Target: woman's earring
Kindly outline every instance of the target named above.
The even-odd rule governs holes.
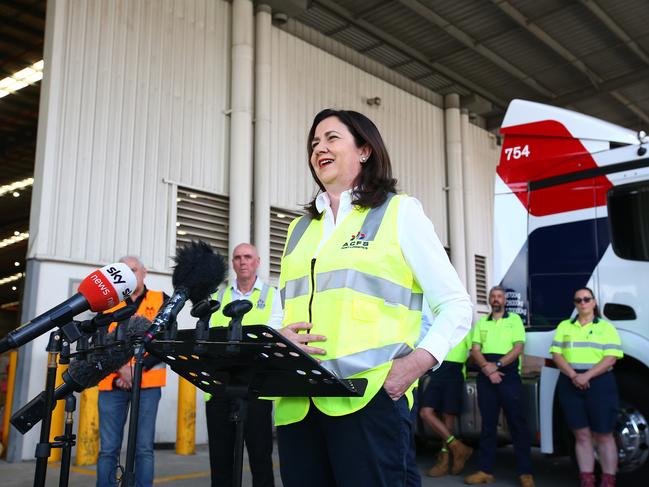
[[[366,160],[367,160],[365,156],[361,156],[360,159],[361,164],[366,162]]]

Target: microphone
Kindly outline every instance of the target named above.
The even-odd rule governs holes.
[[[225,262],[220,254],[214,252],[208,244],[202,241],[192,241],[181,248],[174,259],[176,263],[172,277],[174,292],[168,302],[159,311],[144,335],[143,342],[148,343],[154,339],[154,335],[163,328],[173,323],[188,299],[195,304],[206,299],[215,292],[219,285],[225,279],[226,267]]]
[[[16,329],[12,331],[0,341],[0,354],[8,350],[20,347],[53,328],[67,324],[74,316],[88,310],[95,312],[101,312],[111,308],[128,297],[135,288],[136,284],[136,277],[125,263],[115,263],[103,267],[94,271],[82,281],[76,294],[67,300]]]
[[[126,322],[120,323],[116,329],[106,335],[106,346],[87,353],[87,358],[76,357],[62,376],[63,382],[55,391],[54,407],[57,401],[64,398],[72,392],[80,392],[96,385],[103,379],[120,368],[130,360],[134,353],[134,345],[152,323],[143,316],[134,316]],[[45,393],[42,392],[19,410],[11,418],[11,424],[23,435],[43,418],[45,407]],[[120,343],[119,335],[124,335],[120,328],[125,327],[126,331],[123,343]]]

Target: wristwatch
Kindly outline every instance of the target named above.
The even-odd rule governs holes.
[[[497,368],[501,368],[502,366],[502,365],[501,361],[497,361],[496,364]]]

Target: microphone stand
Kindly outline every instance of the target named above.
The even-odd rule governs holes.
[[[138,424],[142,376],[143,372],[145,347],[143,341],[140,340],[136,343],[134,356],[135,360],[131,393],[131,398],[126,458],[125,469],[122,481],[123,487],[135,487],[135,461],[136,445]]]
[[[132,383],[129,422],[125,468],[122,483],[123,487],[135,487],[135,460],[139,413],[140,406],[142,378],[144,367],[145,342],[144,337],[136,342],[134,356],[135,363]],[[165,332],[170,340],[174,340],[177,327],[175,319]]]
[[[58,356],[61,350],[61,334],[58,330],[50,333],[49,341],[46,350],[48,353],[48,359],[46,381],[44,393],[45,399],[45,409],[41,425],[40,440],[36,447],[35,458],[36,456],[36,466],[33,487],[44,487],[46,478],[47,464],[51,451],[52,446],[49,441],[51,425],[52,413],[55,397],[56,376]]]

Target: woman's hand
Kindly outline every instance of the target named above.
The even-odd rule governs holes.
[[[314,326],[310,323],[302,322],[298,322],[286,326],[278,330],[279,333],[287,339],[296,345],[305,352],[312,355],[324,355],[327,353],[324,349],[308,345],[308,343],[326,341],[326,336],[318,335],[307,333],[299,333],[300,330],[310,330]]]
[[[584,373],[578,373],[573,377],[572,381],[575,386],[580,389],[584,390],[589,388],[590,386],[589,381],[589,377]]]
[[[398,400],[413,383],[428,370],[438,363],[437,361],[430,353],[423,349],[417,349],[408,355],[394,360],[392,366],[384,383],[383,387],[391,399]]]

